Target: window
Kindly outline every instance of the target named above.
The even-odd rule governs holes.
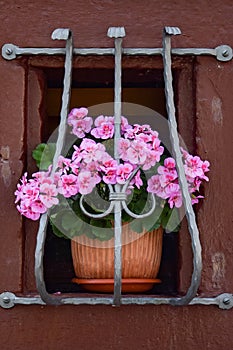
[[[28,100],[29,106],[33,104],[34,93],[30,88],[31,84],[36,84],[40,93],[40,99],[37,103],[37,109],[32,117],[32,111],[29,107],[28,120],[28,139],[34,139],[28,146],[28,162],[31,162],[30,157],[31,150],[41,141],[46,142],[49,136],[59,122],[63,74],[62,62],[58,59],[52,63],[45,59],[39,58],[33,58],[30,63]],[[123,63],[123,102],[135,103],[146,106],[156,111],[165,116],[165,99],[163,85],[163,73],[161,67],[161,60],[157,58],[137,58],[124,58]],[[76,63],[74,64],[72,89],[71,108],[77,106],[89,106],[113,101],[113,81],[114,73],[111,60],[105,57],[97,60],[97,68],[94,58],[85,60],[76,58]],[[192,271],[191,248],[188,256],[184,247],[189,245],[188,235],[184,227],[180,233],[164,233],[163,255],[159,276],[162,281],[161,285],[156,285],[150,294],[161,294],[174,295],[185,292]],[[70,241],[61,239],[54,236],[49,227],[46,241],[44,261],[46,286],[49,292],[83,292],[79,287],[70,281],[74,277],[70,249]],[[187,120],[186,115],[193,115],[193,103],[187,105],[186,100],[193,101],[192,74],[192,59],[176,59],[174,68],[176,99],[180,129],[190,150],[194,147],[192,129],[194,125],[193,121]],[[26,291],[35,290],[31,278],[34,270],[28,262],[33,260],[32,242],[34,234],[26,223],[26,240],[25,273]],[[36,135],[33,130],[39,119],[40,128]],[[185,267],[181,262],[184,258],[186,262]]]

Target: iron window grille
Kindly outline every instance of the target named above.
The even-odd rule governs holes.
[[[35,274],[37,286],[40,297],[18,297],[9,292],[5,292],[0,295],[0,305],[5,308],[9,308],[17,304],[45,304],[60,305],[71,304],[75,305],[82,304],[108,304],[118,306],[122,304],[155,304],[185,305],[202,304],[206,305],[215,304],[224,309],[230,309],[233,305],[233,294],[224,293],[215,298],[197,298],[196,295],[200,282],[202,266],[201,248],[198,229],[184,172],[178,137],[172,82],[171,59],[172,55],[211,55],[222,61],[228,61],[232,59],[232,48],[226,45],[221,45],[214,49],[171,49],[171,36],[182,34],[178,27],[165,27],[163,33],[163,47],[154,49],[122,48],[122,43],[125,32],[124,27],[109,27],[108,36],[114,39],[115,47],[106,49],[98,48],[77,49],[73,48],[72,32],[68,29],[56,29],[52,35],[52,39],[66,40],[66,49],[44,48],[20,48],[11,44],[5,44],[2,49],[2,55],[5,59],[10,60],[22,55],[55,55],[60,54],[65,55],[65,68],[61,114],[56,149],[53,161],[53,172],[56,167],[57,162],[62,150],[64,142],[66,120],[68,112],[71,88],[72,68],[72,55],[114,55],[115,59],[114,113],[115,127],[114,143],[115,147],[115,158],[118,158],[116,144],[120,134],[119,130],[121,113],[121,64],[122,54],[129,55],[163,55],[166,103],[172,147],[178,173],[191,240],[193,253],[193,270],[191,283],[185,296],[168,298],[149,296],[121,296],[121,255],[122,251],[121,238],[121,207],[131,215],[135,215],[127,207],[125,200],[125,192],[127,184],[122,187],[116,185],[110,189],[110,208],[100,216],[106,215],[110,210],[114,210],[115,231],[114,238],[115,242],[114,281],[114,297],[68,297],[61,295],[52,295],[47,292],[44,277],[43,262],[46,233],[48,222],[48,214],[46,213],[41,216],[37,239],[35,258]],[[155,206],[155,202],[152,195],[152,208],[144,216],[150,214]]]

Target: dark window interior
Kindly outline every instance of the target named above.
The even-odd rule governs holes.
[[[147,107],[155,111],[166,117],[165,99],[163,77],[163,72],[159,69],[124,69],[122,73],[122,101]],[[45,280],[48,291],[52,293],[57,292],[84,292],[78,285],[71,282],[72,278],[75,277],[72,262],[70,246],[70,241],[56,237],[52,232],[51,227],[48,228],[45,247],[44,262]],[[70,108],[83,106],[88,107],[104,103],[111,103],[114,98],[114,71],[111,69],[74,69],[73,74],[71,103]],[[162,284],[157,284],[149,294],[160,294],[173,295],[177,294],[178,237],[177,233],[164,233],[162,260],[158,278],[162,279]],[[46,118],[43,128],[43,141],[46,142],[53,131],[59,124],[59,115],[61,106],[61,102],[63,78],[63,69],[54,68],[45,70],[47,79]],[[139,122],[136,118],[134,122]]]

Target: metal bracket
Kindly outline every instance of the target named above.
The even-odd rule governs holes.
[[[41,298],[37,296],[33,297],[18,297],[14,294],[10,292],[3,292],[0,296],[0,306],[5,309],[13,308],[14,306],[19,304],[24,305],[38,305],[45,306],[46,304]],[[220,309],[225,310],[230,310],[233,306],[233,294],[228,293],[224,293],[212,298],[201,298],[197,297],[192,300],[188,305],[207,305],[205,306],[213,305],[217,305]],[[82,304],[93,305],[103,304],[108,305],[113,305],[113,298],[105,297],[103,298],[65,298],[61,299],[61,305],[78,305]],[[170,305],[170,298],[148,298],[122,297],[121,305],[125,305],[132,304],[143,305],[147,304],[160,305]]]

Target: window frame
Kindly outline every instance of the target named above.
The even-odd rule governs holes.
[[[45,105],[46,81],[45,69],[63,68],[64,60],[60,57],[32,57],[28,59],[27,82],[27,101],[26,105],[27,135],[27,168],[30,173],[36,170],[35,166],[31,163],[31,151],[41,141],[43,134],[43,123],[46,117]],[[177,118],[179,127],[179,131],[190,152],[192,152],[195,148],[195,100],[194,67],[195,59],[191,57],[180,58],[175,57],[173,62],[174,84],[175,96],[177,111]],[[189,285],[192,272],[192,251],[187,226],[184,222],[179,233],[179,252],[178,291],[178,295],[184,294]],[[24,293],[35,292],[34,263],[34,254],[38,224],[25,221],[25,238],[24,261]],[[142,68],[149,69],[163,69],[161,57],[145,57],[123,57],[122,66],[123,70],[128,68],[137,70]],[[88,56],[86,57],[74,57],[73,68],[89,69],[93,67],[98,68],[114,69],[112,57],[96,57]],[[35,130],[35,125],[39,126]]]

